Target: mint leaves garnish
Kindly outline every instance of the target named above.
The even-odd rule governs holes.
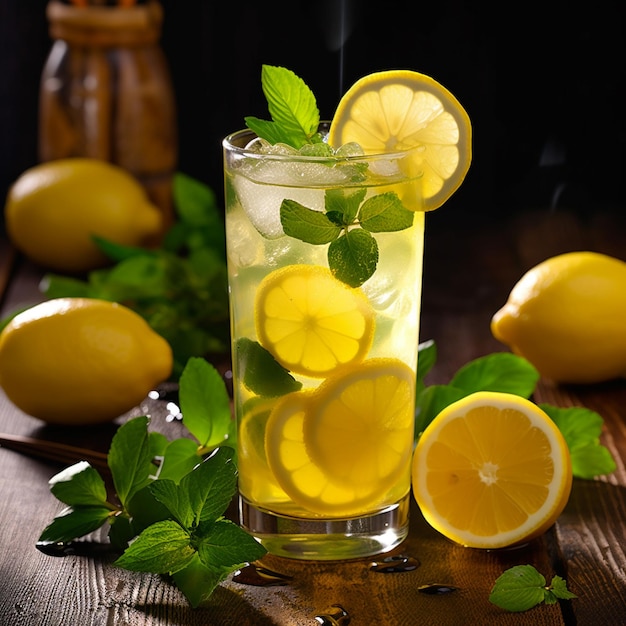
[[[329,245],[327,257],[330,269],[336,278],[352,287],[359,287],[373,275],[377,267],[379,251],[378,244],[372,233],[393,232],[409,228],[413,223],[414,213],[406,209],[395,192],[382,193],[365,200],[366,189],[334,189],[325,191],[325,213],[310,209],[293,200],[285,199],[280,208],[281,225],[286,235],[314,245]],[[291,71],[284,68],[264,65],[262,69],[262,84],[272,121],[267,121],[252,117],[245,117],[246,125],[260,137],[272,144],[284,143],[298,150],[304,155],[321,157],[334,155],[333,149],[324,143],[318,131],[320,116],[314,95],[304,82]],[[341,167],[347,181],[352,183],[362,181],[364,174],[364,164],[352,163],[348,160],[336,162],[329,158],[328,165]]]
[[[298,150],[307,144],[318,143],[322,141],[318,131],[320,116],[315,97],[303,80],[290,70],[282,67],[262,65],[262,88],[268,104],[268,109],[273,121],[262,120],[251,116],[245,118],[246,125],[260,137],[272,144],[283,143],[293,147]]]
[[[294,200],[283,200],[280,209],[281,223],[285,234],[311,244],[330,244],[327,253],[329,268],[335,277],[352,287],[358,287],[371,277],[376,270],[379,254],[378,244],[371,233],[393,232],[407,229],[413,224],[414,213],[405,208],[395,192],[382,193],[365,200],[366,189],[348,190],[334,189],[325,191],[325,213],[307,208]]]
[[[490,391],[510,393],[527,398],[531,397],[539,380],[539,372],[525,359],[511,353],[493,353],[469,362],[456,372],[449,384],[425,386],[424,379],[436,361],[436,345],[432,340],[419,345],[415,430],[417,438],[437,414],[450,404],[476,391]],[[546,404],[538,404],[540,408],[553,420],[563,435],[570,452],[573,476],[582,479],[589,479],[615,471],[616,464],[609,450],[599,442],[603,421],[599,414],[589,409],[578,407],[559,408]]]
[[[560,600],[566,600],[578,597],[568,590],[565,580],[556,574],[552,579],[550,585],[546,585],[546,578],[531,565],[519,565],[506,570],[496,581],[488,599],[497,606],[511,612],[522,612],[528,610],[541,603],[553,604]]]
[[[43,531],[39,539],[40,544],[68,542],[86,535],[108,523],[111,548],[121,554],[114,564],[129,570],[171,575],[192,606],[197,606],[209,597],[217,585],[232,572],[264,555],[267,551],[244,530],[223,516],[236,492],[237,474],[235,455],[236,433],[231,416],[227,390],[217,371],[205,360],[197,357],[189,360],[180,379],[179,394],[184,423],[191,436],[170,441],[159,433],[149,431],[150,417],[144,416],[131,419],[119,428],[112,440],[107,459],[117,498],[109,501],[104,479],[89,463],[82,461],[59,473],[50,480],[51,492],[66,506]]]

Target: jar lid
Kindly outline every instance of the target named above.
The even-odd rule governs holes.
[[[50,36],[54,39],[62,39],[73,45],[106,47],[123,46],[135,46],[155,43],[160,37],[163,18],[163,8],[157,0],[149,0],[146,4],[129,7],[95,6],[80,7],[68,5],[57,0],[51,0],[47,6],[46,13],[49,23]]]

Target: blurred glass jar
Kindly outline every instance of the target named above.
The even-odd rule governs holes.
[[[46,10],[50,33],[53,43],[42,73],[40,86],[38,151],[40,161],[77,156],[96,158],[115,163],[132,173],[144,186],[153,202],[163,209],[168,226],[173,218],[171,185],[178,158],[178,143],[175,99],[170,75],[165,56],[159,44],[163,15],[162,6],[157,0],[152,0],[133,6],[74,6],[55,0],[50,0]]]

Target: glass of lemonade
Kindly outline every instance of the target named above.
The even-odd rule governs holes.
[[[364,557],[392,550],[407,536],[410,489],[410,465],[414,442],[414,405],[420,307],[424,225],[422,176],[414,150],[362,156],[346,148],[335,155],[311,156],[264,143],[249,129],[229,135],[223,142],[226,198],[226,224],[232,335],[234,405],[238,428],[238,459],[241,525],[274,554],[298,559],[329,560]]]

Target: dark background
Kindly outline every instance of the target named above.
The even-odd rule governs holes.
[[[626,46],[624,22],[626,2],[601,0],[576,7],[571,2],[515,3],[500,4],[454,0],[426,3],[403,0],[366,1],[350,0],[300,1],[268,0],[217,2],[210,0],[162,0],[165,18],[161,43],[168,61],[177,100],[179,135],[179,170],[208,183],[221,198],[221,138],[242,126],[245,114],[268,118],[260,82],[261,63],[286,66],[301,76],[316,94],[322,118],[331,118],[341,93],[362,75],[382,69],[406,68],[428,73],[451,90],[468,110],[474,129],[474,162],[465,182],[436,220],[440,221],[469,216],[493,218],[529,208],[554,209],[562,206],[589,213],[600,209],[622,211],[625,203],[624,173],[626,164]],[[46,0],[0,0],[0,192],[5,196],[9,185],[23,170],[36,163],[38,81],[51,44],[45,16]]]

